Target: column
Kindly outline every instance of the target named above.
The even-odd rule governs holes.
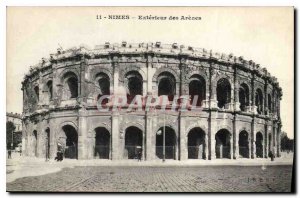
[[[149,161],[154,159],[155,153],[155,143],[153,146],[152,142],[153,136],[155,133],[153,130],[152,120],[152,116],[148,113],[150,112],[146,112],[146,143],[145,148],[146,146],[146,160]]]
[[[209,151],[209,156],[211,160],[216,159],[215,146],[216,146],[215,133],[217,132],[216,129],[216,112],[210,112],[211,114],[211,118],[210,118],[208,126],[209,126],[209,147],[210,153]]]
[[[230,137],[230,159],[233,159],[233,144],[234,146],[233,138],[233,134],[231,134]]]
[[[239,147],[238,143],[239,135],[236,128],[236,122],[237,118],[235,117],[238,115],[234,115],[233,124],[233,159],[238,159],[239,157]]]
[[[255,105],[255,97],[254,82],[255,74],[253,74],[251,80],[251,99],[252,105],[251,103],[252,108],[252,112],[253,114],[257,114],[257,107]]]
[[[187,141],[187,133],[186,135],[185,130],[186,126],[185,128],[186,122],[185,124],[185,119],[186,118],[182,117],[182,113],[180,117],[179,116],[180,128],[179,126],[180,133],[181,135],[179,139],[180,143],[180,158],[181,162],[183,160],[187,160],[188,158]]]
[[[255,153],[254,149],[255,145],[254,147],[255,141],[254,142],[255,127],[255,117],[252,118],[251,126],[250,139],[249,144],[250,142],[249,149],[249,153],[251,153],[250,158],[254,159],[255,157],[254,158]]]
[[[208,135],[206,131],[205,138],[205,150],[204,148],[205,154],[205,160],[208,160]]]
[[[78,132],[77,130],[78,136],[78,159],[87,159],[87,143],[88,145],[87,138],[87,122],[86,111],[85,109],[81,109],[79,110],[78,127]]]
[[[151,73],[152,75],[152,59],[151,55],[148,54],[147,57],[147,95],[151,95],[152,93],[152,80],[151,75],[152,77]]]
[[[264,142],[264,158],[268,158],[268,126],[266,122],[265,127]]]
[[[58,133],[60,129],[58,129],[56,124],[55,124],[53,119],[51,119],[49,120],[50,136],[50,148],[49,155],[50,159],[54,159],[55,155],[56,157],[57,148],[56,137],[56,133]]]
[[[272,144],[273,148],[273,153],[276,157],[277,155],[277,125],[276,127],[277,123],[276,125],[274,123],[273,137],[273,146]]]
[[[119,148],[119,139],[121,138],[125,138],[125,132],[121,133],[119,131],[119,113],[117,112],[113,112],[112,119],[112,136],[111,134],[112,142],[112,149],[111,153],[112,157],[112,160],[116,160],[121,159]]]
[[[277,139],[277,157],[281,157],[281,125],[279,122],[278,126]]]

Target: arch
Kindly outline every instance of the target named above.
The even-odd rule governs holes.
[[[138,153],[141,152],[142,152],[143,144],[143,131],[138,128],[134,126],[129,126],[125,131],[125,149],[124,158],[127,159],[134,159],[138,157]]]
[[[256,104],[258,114],[263,114],[263,93],[261,89],[259,88],[257,88],[255,94],[255,106]]]
[[[176,92],[176,80],[173,74],[169,72],[163,72],[159,74],[157,78],[158,86],[158,96],[165,95],[167,95],[170,101],[172,101]]]
[[[105,73],[101,72],[99,73],[95,76],[95,80],[98,88],[101,95],[109,95],[110,93],[110,79],[108,75]]]
[[[194,102],[196,106],[202,106],[202,101],[205,100],[206,94],[206,84],[205,80],[202,76],[195,74],[190,77],[189,84],[189,93],[191,101],[191,102],[194,106]]]
[[[78,159],[78,134],[76,128],[75,128],[71,125],[67,124],[62,127],[63,136],[60,137],[60,142],[62,145],[64,149],[64,152],[65,158],[76,159]]]
[[[98,79],[99,75],[103,75],[108,77],[109,81],[113,83],[112,80],[113,82],[113,78],[111,72],[107,69],[98,67],[94,67],[96,68],[91,69],[90,73],[95,74],[92,77],[93,81],[97,82],[97,77]]]
[[[48,98],[50,102],[53,98],[53,82],[54,81],[50,80],[46,83],[46,90],[48,94]]]
[[[188,159],[205,159],[205,147],[208,145],[205,145],[205,138],[206,134],[205,133],[201,128],[197,127],[196,127],[192,129],[191,129],[188,134]]]
[[[36,130],[34,130],[32,134],[33,138],[33,146],[34,150],[33,153],[35,157],[37,157],[37,153],[38,139],[38,135]]]
[[[215,136],[216,144],[215,146],[216,158],[231,158],[231,152],[230,148],[231,140],[231,135],[229,131],[225,129],[222,129],[218,131]]]
[[[160,68],[157,70],[156,71],[152,78],[153,83],[154,82],[158,82],[158,78],[160,74],[165,72],[169,73],[173,75],[175,79],[175,82],[179,82],[180,80],[179,76],[177,74],[173,69],[165,67],[161,67],[163,68]]]
[[[217,95],[218,107],[221,108],[226,108],[226,105],[231,102],[231,85],[228,79],[224,78],[222,78],[217,81]]]
[[[123,82],[125,81],[125,77],[127,73],[131,72],[135,72],[139,74],[142,78],[144,80],[148,79],[147,78],[146,74],[145,73],[141,68],[136,66],[131,65],[127,67],[120,71],[120,81]]]
[[[241,111],[245,111],[247,106],[249,106],[249,86],[247,84],[243,83],[240,85],[239,92],[239,97],[240,107]]]
[[[79,89],[78,83],[78,79],[77,75],[73,72],[69,71],[70,72],[66,72],[63,76],[63,86],[64,88],[63,99],[69,99],[76,98],[78,97]]]
[[[133,100],[136,95],[143,95],[143,78],[139,72],[137,71],[130,71],[125,74],[125,78],[124,83],[126,88],[127,96],[127,102],[131,104],[132,98]]]
[[[176,139],[177,141],[176,134],[173,128],[166,126],[165,129],[165,159],[176,159],[176,148],[177,144]],[[161,159],[163,159],[163,128],[165,127],[160,127],[158,131],[156,133],[156,156]]]
[[[268,94],[268,109],[269,113],[272,113],[273,112],[272,105],[272,99],[271,94]]]
[[[37,103],[39,100],[39,86],[35,86],[34,88],[34,92],[36,97]]]
[[[259,158],[263,158],[263,134],[261,132],[257,132],[256,135],[256,143],[255,141],[256,147],[256,157]]]
[[[239,157],[242,158],[249,158],[249,135],[247,131],[244,130],[239,133],[239,142],[238,140],[239,148]]]
[[[110,154],[111,142],[110,132],[104,127],[98,127],[94,129],[95,136],[94,147],[94,158],[99,159],[109,159]]]
[[[97,91],[96,91],[98,95],[97,96],[97,102],[102,96],[106,95],[110,95],[110,79],[108,75],[105,73],[101,72],[97,74],[95,78],[96,83]],[[105,104],[107,104],[109,102],[108,98],[104,98],[106,99],[102,100],[102,105]]]

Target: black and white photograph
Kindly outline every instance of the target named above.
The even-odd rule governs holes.
[[[92,6],[80,7],[7,6],[6,12],[6,192],[159,192],[232,192],[252,193],[257,192],[293,192],[295,134],[294,123],[295,106],[294,95],[295,82],[294,75],[294,7],[116,7]]]

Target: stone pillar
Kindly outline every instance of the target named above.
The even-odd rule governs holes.
[[[230,137],[230,159],[233,159],[233,144],[234,146],[233,138],[233,134],[231,134]]]
[[[180,142],[180,158],[181,162],[183,160],[187,160],[188,158],[187,140],[187,133],[186,135],[185,130],[186,126],[185,128],[186,123],[185,121],[185,117],[182,117],[182,113],[180,117],[179,116],[180,121],[179,119],[180,125],[180,129],[179,127],[180,133],[181,135],[179,140]]]
[[[282,125],[278,124],[277,139],[277,157],[281,157],[281,126]]]
[[[152,93],[152,78],[150,77],[152,77],[151,73],[152,75],[152,57],[149,55],[147,55],[147,95],[151,95]]]
[[[78,136],[78,151],[77,156],[78,154],[78,159],[87,159],[87,124],[87,120],[86,113],[85,109],[81,109],[79,110],[78,125],[78,132],[77,130]]]
[[[116,160],[121,159],[119,148],[119,143],[120,137],[123,138],[125,138],[125,132],[120,133],[119,128],[119,113],[117,112],[113,112],[112,119],[112,136],[111,134],[112,142],[112,149],[111,153],[112,157],[112,160]]]
[[[239,139],[239,135],[238,132],[236,128],[236,122],[237,118],[236,116],[238,115],[234,115],[233,124],[233,133],[232,131],[233,135],[233,159],[238,159],[239,157],[239,147],[238,143]]]
[[[216,130],[216,112],[211,112],[211,120],[209,122],[209,150],[210,150],[209,154],[210,158],[208,159],[216,159],[216,155],[215,148],[216,144],[215,135],[217,131]]]
[[[253,114],[257,114],[257,107],[255,105],[255,97],[254,82],[255,74],[253,74],[251,80],[251,100],[252,104],[250,104],[252,107],[252,112]]]
[[[264,158],[268,158],[268,126],[266,122],[265,127],[264,142],[264,149],[263,147],[264,151]]]
[[[273,152],[276,157],[277,155],[277,133],[278,135],[277,131],[277,127],[274,123],[273,137],[273,143],[272,148],[273,146]]]
[[[204,150],[205,154],[205,159],[208,160],[208,150],[209,152],[208,147],[208,136],[206,131],[205,136],[205,142],[204,146],[205,146]]]
[[[250,158],[254,159],[255,157],[254,158],[255,154],[254,147],[255,147],[254,145],[255,143],[254,139],[255,129],[255,117],[252,118],[251,126],[251,130],[249,138],[250,138],[249,145],[249,153],[251,153],[249,157]]]
[[[50,159],[54,159],[54,158],[56,155],[57,150],[56,133],[59,133],[61,129],[58,128],[55,123],[53,119],[51,119],[49,120],[50,136],[50,148],[49,155]]]
[[[155,152],[156,151],[152,149],[156,147],[152,143],[153,134],[155,134],[154,130],[153,132],[152,116],[148,113],[150,112],[146,112],[145,121],[146,119],[146,143],[145,147],[146,149],[145,158],[148,162],[149,161],[154,159]]]

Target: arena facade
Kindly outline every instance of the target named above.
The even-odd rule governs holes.
[[[282,93],[276,78],[271,76],[269,72],[253,61],[248,61],[241,57],[214,52],[200,48],[188,47],[176,44],[166,45],[159,43],[148,43],[130,44],[123,42],[119,44],[110,44],[98,45],[93,49],[82,46],[66,50],[60,49],[48,59],[43,58],[37,66],[32,66],[22,83],[23,97],[23,135],[22,143],[23,153],[27,156],[42,158],[54,158],[59,144],[63,145],[65,158],[78,159],[103,159],[120,160],[136,158],[138,152],[142,152],[142,160],[158,160],[163,158],[163,131],[165,135],[165,159],[182,160],[192,159],[213,160],[219,158],[237,159],[242,158],[267,158],[270,151],[280,158],[280,135],[281,131],[280,104]],[[189,108],[170,110],[167,105],[166,111],[161,111],[160,105],[156,105],[154,109],[141,111],[135,110],[126,111],[126,106],[116,111],[99,112],[97,100],[105,95],[125,95],[128,99],[128,104],[136,95],[144,99],[150,96],[167,96],[169,100],[180,106],[182,102],[181,96],[186,95],[190,96],[191,101],[198,96],[195,104],[202,110],[194,111]],[[100,106],[110,108],[115,105],[108,99],[102,101]]]

